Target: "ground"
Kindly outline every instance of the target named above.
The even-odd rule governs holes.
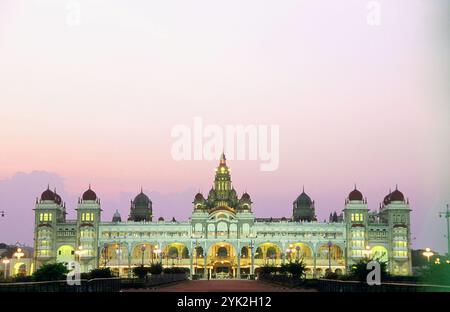
[[[305,289],[299,288],[293,289],[266,282],[249,280],[197,280],[193,281],[190,280],[149,289],[135,289],[125,290],[123,291],[138,292],[236,292],[295,292],[316,291],[313,289]]]

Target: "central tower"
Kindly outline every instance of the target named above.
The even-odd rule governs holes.
[[[206,200],[200,192],[195,197],[193,204],[194,204],[194,209],[205,209],[209,210],[221,207],[225,207],[230,208],[236,212],[238,210],[250,210],[252,202],[251,202],[250,196],[245,192],[239,200],[237,193],[232,184],[231,177],[231,171],[227,165],[225,154],[222,152],[219,164],[215,171],[215,176],[214,183],[208,195]]]

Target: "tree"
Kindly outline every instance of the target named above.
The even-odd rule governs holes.
[[[140,266],[133,268],[133,274],[139,278],[140,279],[144,279],[147,275],[149,271],[149,268],[143,266]]]
[[[160,263],[153,263],[148,270],[149,273],[153,275],[157,275],[162,273],[163,269],[162,264]]]
[[[388,277],[387,268],[387,262],[381,260],[381,257],[376,259],[370,258],[365,258],[358,261],[357,263],[353,264],[349,272],[350,278],[363,282],[366,282],[368,274],[373,270],[367,270],[367,264],[372,261],[377,261],[380,265],[380,269],[381,277],[382,281]]]
[[[48,264],[45,264],[33,273],[33,280],[38,281],[46,281],[65,280],[67,275],[69,271],[66,266],[62,263],[52,263]]]
[[[303,260],[297,260],[294,262],[290,262],[282,265],[282,267],[279,272],[285,272],[291,275],[293,279],[301,279],[305,277],[305,272],[306,266]]]

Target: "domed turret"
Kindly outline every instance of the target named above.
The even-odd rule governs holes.
[[[44,201],[55,201],[55,193],[50,190],[49,186],[48,185],[48,189],[44,191],[41,195],[41,200]]]
[[[93,201],[97,200],[97,196],[96,193],[92,190],[90,184],[88,190],[85,191],[82,196],[82,200],[85,201]]]
[[[61,196],[57,194],[56,190],[56,188],[54,192],[54,196],[55,200],[54,198],[55,204],[56,202],[59,206],[60,205],[62,204],[62,200]]]
[[[356,189],[356,185],[354,189],[349,193],[348,200],[351,201],[362,201],[364,200],[363,195],[360,191]]]
[[[391,193],[389,198],[390,202],[396,201],[400,201],[401,202],[405,201],[405,199],[403,193],[398,190],[396,186],[396,189]]]
[[[239,208],[242,209],[246,209],[251,210],[251,205],[252,203],[250,195],[246,192],[244,192],[242,196],[239,200]]]
[[[196,194],[193,202],[194,206],[194,209],[202,209],[206,208],[206,200],[203,195],[200,192]]]
[[[303,207],[308,208],[311,206],[312,202],[311,198],[304,192],[304,189],[303,191],[297,198],[294,202],[295,205],[296,203],[296,207]]]
[[[314,221],[316,220],[314,203],[309,196],[305,193],[304,188],[303,188],[302,192],[293,203],[293,220],[296,221]]]
[[[144,194],[142,189],[141,187],[141,191],[135,198],[131,203],[130,213],[129,220],[132,221],[151,221],[152,219],[152,203],[148,196]]]
[[[113,222],[118,223],[116,222],[121,222],[122,220],[121,221],[121,216],[118,210],[117,209],[113,216],[112,221]]]

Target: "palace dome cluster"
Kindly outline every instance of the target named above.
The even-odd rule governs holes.
[[[307,277],[320,277],[330,270],[337,273],[345,273],[352,264],[364,257],[377,258],[387,262],[390,273],[396,275],[411,275],[410,226],[410,211],[409,203],[397,188],[385,196],[377,211],[369,211],[366,198],[356,187],[347,196],[342,213],[333,212],[327,222],[317,222],[314,200],[303,190],[293,203],[292,218],[256,218],[253,212],[251,196],[245,191],[240,197],[232,184],[230,170],[223,154],[215,173],[214,183],[206,197],[201,193],[194,195],[192,216],[188,221],[165,221],[162,217],[153,222],[152,200],[142,191],[130,202],[130,213],[125,221],[117,210],[110,222],[101,220],[101,202],[96,193],[89,187],[78,200],[76,220],[66,220],[66,206],[59,195],[48,187],[35,202],[35,269],[49,262],[64,262],[79,261],[83,272],[99,267],[108,267],[121,275],[130,275],[133,267],[162,261],[163,266],[176,266],[188,268],[192,274],[213,278],[223,278],[244,277],[254,273],[265,264],[280,265],[284,262],[303,259],[307,266]]]

